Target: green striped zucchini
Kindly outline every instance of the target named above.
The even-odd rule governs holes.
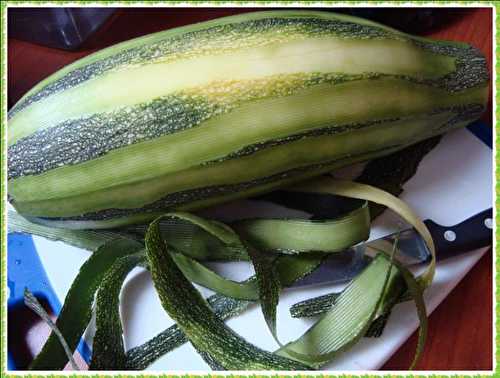
[[[11,110],[8,117],[8,198],[17,211],[29,219],[67,228],[103,228],[148,221],[169,209],[194,209],[266,191],[352,163],[387,154],[434,135],[465,125],[479,117],[487,102],[489,77],[485,59],[477,49],[462,43],[436,41],[414,37],[366,20],[325,12],[292,10],[257,12],[214,20],[162,32],[125,42],[90,55],[60,70],[34,87]]]

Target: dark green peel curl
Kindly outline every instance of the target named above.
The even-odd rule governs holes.
[[[126,277],[132,269],[145,260],[145,254],[142,252],[119,258],[108,271],[104,277],[97,293],[96,302],[96,331],[93,343],[92,359],[89,368],[91,370],[121,370],[125,367],[126,357],[123,342],[123,333],[120,315],[119,301],[121,288]]]
[[[70,350],[75,350],[77,345],[91,318],[94,296],[107,272],[117,259],[138,252],[144,248],[143,244],[129,239],[116,239],[101,246],[94,253],[82,266],[67,295],[62,309],[55,324],[64,336]],[[30,370],[62,370],[68,361],[66,354],[55,333],[51,333],[43,348],[30,365]]]
[[[174,221],[162,221],[159,225],[162,237],[175,247],[175,256],[183,256],[177,261],[186,260],[206,270],[197,260],[210,260],[214,258],[224,260],[249,260],[246,250],[232,230],[223,225],[212,221],[205,224],[204,220],[200,223],[197,217],[190,216],[189,221],[178,219]],[[27,232],[61,241],[83,248],[92,250],[118,237],[128,237],[142,241],[147,228],[139,226],[118,230],[101,231],[70,230],[56,229],[33,224],[14,214],[9,214],[9,232]],[[157,358],[188,341],[185,335],[177,325],[173,325],[149,341],[126,352],[122,369],[144,369]],[[276,261],[275,267],[282,287],[286,287],[313,270],[324,258],[325,254],[308,252],[304,254],[286,255],[280,256]],[[216,294],[207,300],[216,315],[222,319],[239,314],[254,302]],[[422,148],[408,150],[399,154],[411,159],[419,160],[428,150],[422,142]],[[385,175],[399,185],[415,172],[401,176],[401,171],[393,172],[387,167]],[[389,164],[369,165],[364,172],[370,172],[368,180],[377,178],[373,171],[390,166]],[[55,369],[66,364],[67,360],[58,355],[57,365],[44,365],[46,369]],[[250,282],[234,283],[241,285],[252,285],[254,291],[252,295],[258,298],[256,279],[251,277]],[[371,330],[385,317],[381,308],[380,314],[367,331],[367,336],[371,335]],[[393,300],[386,302],[389,309],[396,301],[402,290],[397,290],[392,294]],[[138,248],[143,243],[123,240],[116,246],[134,245]],[[65,327],[64,337],[72,338],[72,334],[81,332]],[[102,252],[100,248],[92,258],[95,264],[99,264]],[[82,272],[72,286],[82,281],[81,274],[86,275],[85,265],[92,263],[90,259],[82,268]],[[330,310],[333,302],[328,298],[329,303],[315,313]],[[300,309],[303,315],[311,314],[314,309],[305,307]],[[39,366],[44,364],[42,355],[37,358]],[[116,259],[120,259],[118,250],[115,249]],[[108,269],[114,264],[110,263],[102,269]],[[223,241],[214,235],[224,235]],[[94,351],[98,350],[99,345],[94,345]],[[233,241],[229,249],[227,241]],[[79,328],[80,320],[74,324]],[[422,340],[419,345],[419,353],[422,345]],[[68,295],[69,300],[75,296]],[[62,318],[69,315],[60,314]],[[102,368],[106,369],[107,361]],[[418,310],[421,316],[423,310]],[[115,333],[121,335],[121,330]],[[419,308],[423,307],[420,301]]]
[[[261,303],[262,312],[267,325],[273,337],[277,343],[281,345],[280,341],[278,340],[276,322],[276,315],[280,292],[282,288],[276,263],[277,257],[262,252],[251,247],[248,248],[248,249],[251,260],[255,270],[255,274],[258,288],[258,297]]]
[[[32,310],[42,319],[48,324],[52,331],[57,337],[60,343],[63,348],[70,363],[71,368],[74,370],[79,370],[78,366],[75,361],[73,357],[73,351],[69,347],[64,337],[58,328],[53,322],[49,314],[45,310],[41,304],[38,300],[29,290],[30,289],[25,288],[24,293],[24,303]]]
[[[435,266],[434,246],[427,229],[405,204],[381,191],[358,184],[321,179],[307,185],[296,183],[347,165],[394,152],[479,118],[488,98],[488,72],[485,58],[469,45],[416,38],[368,21],[329,13],[298,10],[253,13],[180,28],[120,44],[75,62],[37,85],[9,113],[9,201],[25,218],[50,226],[81,229],[86,231],[57,230],[13,218],[8,230],[29,231],[96,252],[82,267],[70,290],[55,328],[67,345],[63,347],[53,332],[31,369],[62,369],[89,322],[96,292],[97,330],[93,347],[92,369],[143,369],[156,358],[189,340],[207,363],[216,370],[304,370],[322,366],[365,335],[380,332],[393,305],[404,296],[414,298],[422,325],[413,367],[422,350],[427,324],[422,292],[432,282]],[[239,313],[258,300],[273,337],[277,340],[276,311],[280,291],[315,269],[327,253],[336,253],[368,238],[370,216],[366,204],[355,207],[344,219],[330,213],[312,220],[248,219],[229,226],[179,211],[188,211],[293,185],[302,192],[369,200],[395,210],[421,233],[433,257],[428,269],[418,278],[381,253],[340,294],[293,307],[302,315],[323,313],[319,321],[298,339],[273,353],[249,344],[225,325],[223,319]],[[164,308],[177,323],[143,345],[126,352],[123,345],[118,296],[127,274],[138,264],[148,267]],[[358,181],[374,183],[396,194],[418,165],[406,164],[406,154],[369,165]],[[244,260],[252,262],[257,275],[243,282],[230,281],[202,264],[207,260]],[[204,300],[191,282],[210,288],[219,294]],[[150,225],[101,232],[97,230],[153,221]],[[435,140],[411,148],[416,156],[431,148]]]
[[[227,327],[212,311],[206,302],[182,273],[171,257],[167,246],[161,238],[157,219],[149,227],[145,240],[148,259],[154,284],[164,308],[183,331],[197,350],[210,354],[215,361],[227,370],[307,370],[308,366],[257,348],[244,340]]]

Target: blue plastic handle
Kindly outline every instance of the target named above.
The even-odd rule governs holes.
[[[24,289],[27,288],[39,299],[46,301],[55,315],[59,313],[62,307],[60,301],[52,287],[41,262],[32,239],[31,235],[12,233],[8,234],[7,263],[8,271],[7,276],[8,296],[7,303],[9,312],[17,306],[24,306]],[[82,339],[77,350],[88,364],[91,354],[90,349]],[[17,365],[14,357],[9,351],[8,356],[8,370],[17,370]]]

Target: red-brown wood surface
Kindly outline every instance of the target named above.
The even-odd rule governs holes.
[[[429,335],[424,355],[415,369],[419,370],[492,370],[493,341],[492,320],[492,258],[490,250],[478,263],[442,303],[429,318]],[[492,65],[492,10],[483,8],[469,12],[462,18],[442,30],[430,34],[427,36],[443,39],[457,40],[467,42],[482,50],[488,60],[490,69]],[[384,365],[383,369],[392,370],[406,369],[413,358],[418,335],[414,334],[392,358]],[[492,113],[490,96],[489,109],[482,118],[491,126]]]
[[[430,325],[427,345],[423,357],[417,366],[419,370],[487,370],[492,368],[492,260],[491,253],[487,253],[430,317]],[[121,41],[149,33],[173,27],[246,11],[251,9],[199,9],[128,9],[118,11],[83,48],[77,52],[70,52],[43,47],[14,39],[8,39],[8,84],[9,108],[36,83],[62,67],[92,52]],[[439,30],[426,34],[431,37],[468,42],[481,49],[488,59],[491,69],[492,55],[492,10],[488,8],[480,8],[459,11],[459,16]],[[388,370],[399,369],[407,369],[411,361],[416,343],[416,335],[413,335],[391,359],[382,367]],[[490,100],[489,109],[482,119],[491,125],[492,114]]]

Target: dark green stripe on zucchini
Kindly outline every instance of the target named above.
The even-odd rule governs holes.
[[[475,49],[465,44],[433,41],[410,36],[368,21],[324,12],[279,11],[251,13],[155,34],[120,44],[85,58],[46,79],[26,95],[9,114],[8,181],[9,199],[19,213],[27,217],[48,221],[63,227],[107,227],[145,221],[167,209],[178,208],[193,209],[247,195],[261,193],[350,163],[383,155],[472,121],[484,110],[488,94],[488,72],[484,57]]]

